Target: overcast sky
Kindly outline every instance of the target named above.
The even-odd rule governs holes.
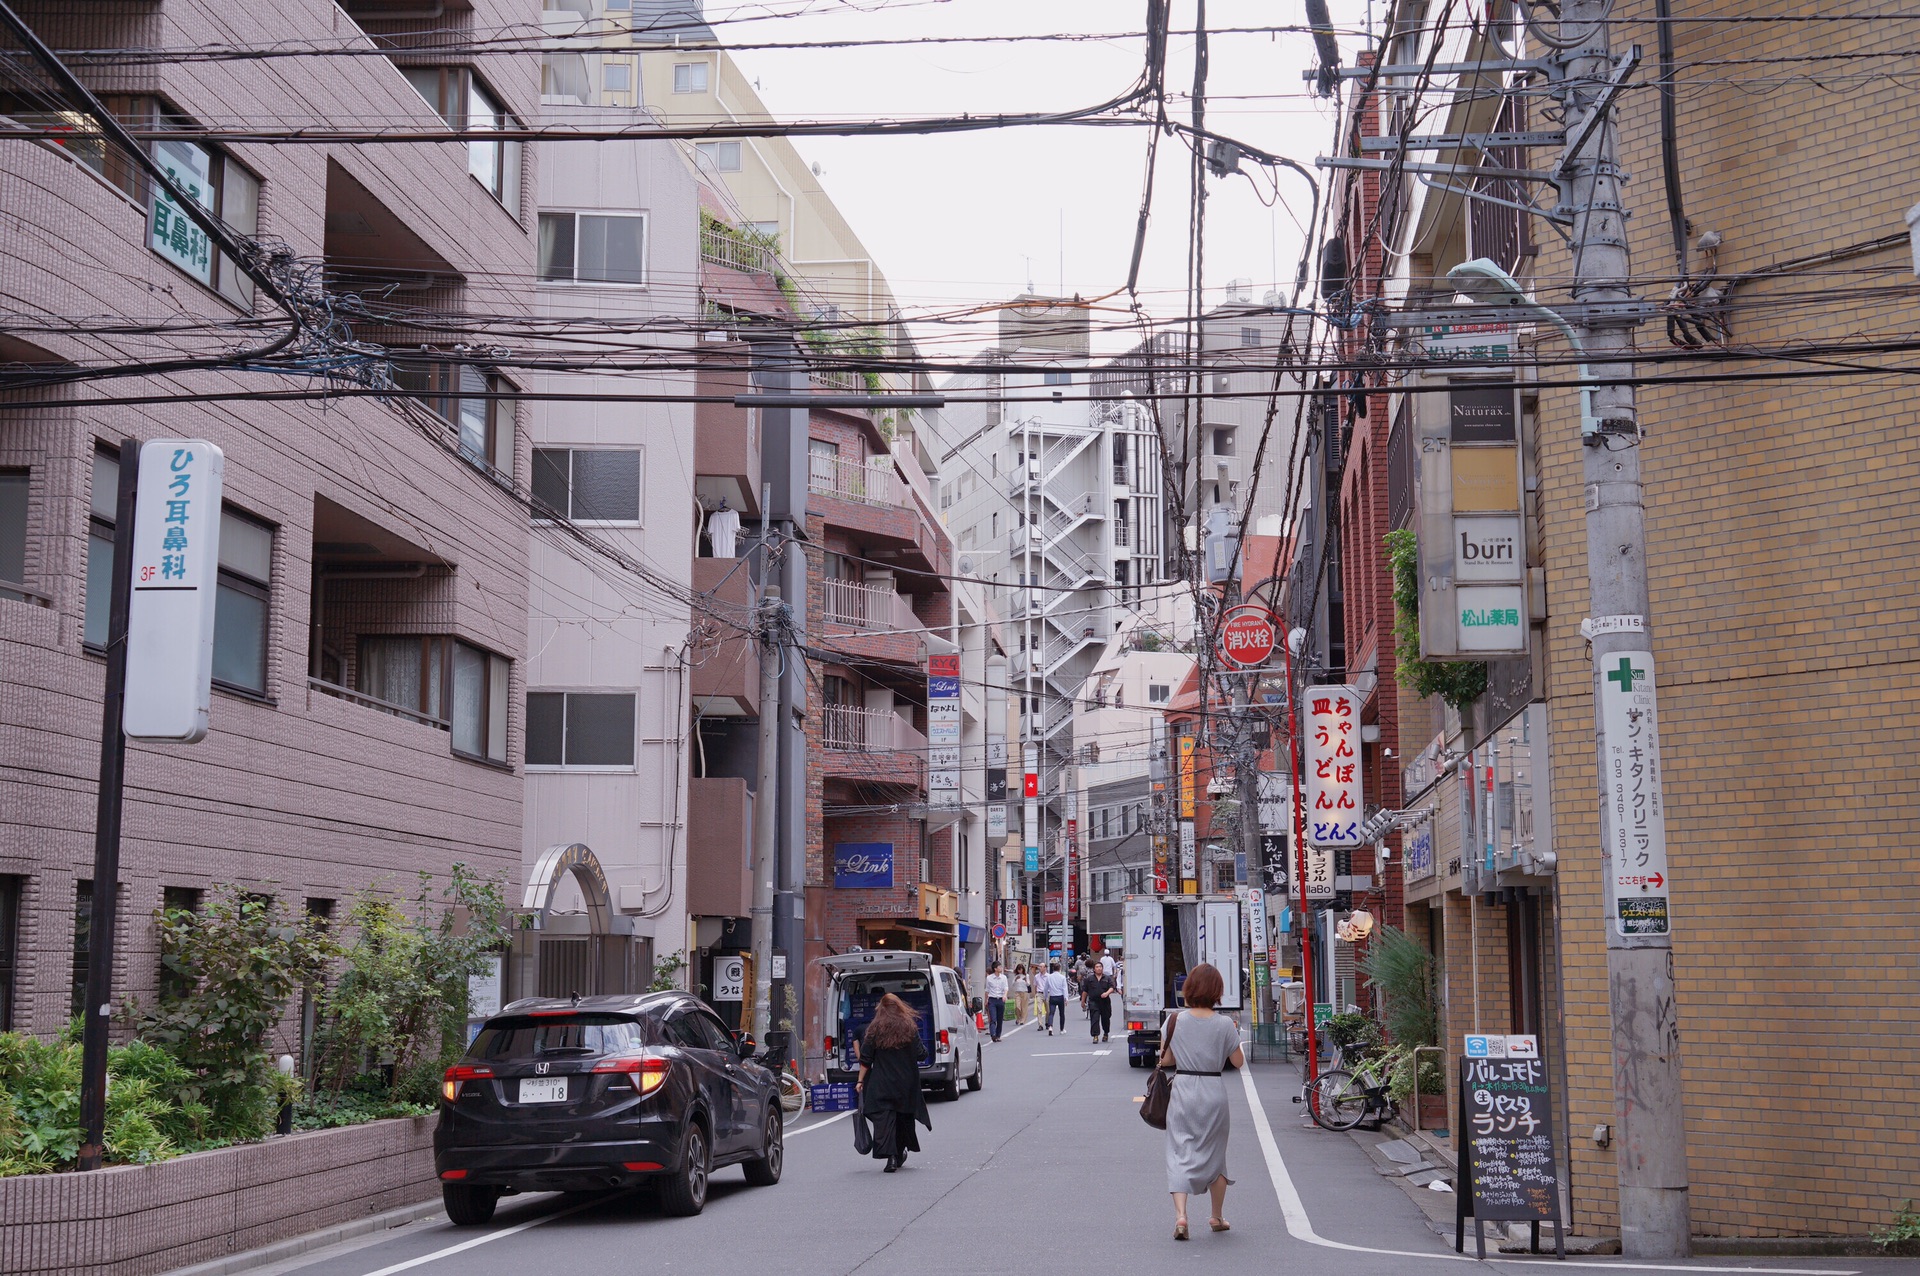
[[[1143,180],[1146,128],[1016,128],[940,137],[796,138],[801,154],[822,166],[822,185],[874,255],[903,305],[913,309],[1006,299],[1028,287],[1093,297],[1124,286]],[[1143,41],[1086,42],[739,52],[737,58],[777,119],[1060,110],[1093,104],[1123,93],[1142,70]],[[1137,31],[1144,25],[1145,0],[870,0],[824,6],[808,16],[719,26],[722,41],[860,39],[941,35]],[[1218,35],[1211,41],[1208,128],[1306,164],[1327,148],[1336,112],[1332,101],[1307,97],[1301,73],[1313,63],[1312,41],[1305,35]],[[1305,180],[1283,169],[1272,179],[1249,162],[1252,178],[1209,179],[1206,269],[1211,305],[1231,279],[1249,279],[1254,300],[1277,284],[1290,288],[1311,206]],[[1140,292],[1151,312],[1168,317],[1184,312],[1189,153],[1179,139],[1163,138]],[[1305,6],[1244,0],[1211,0],[1208,28],[1298,24]],[[1193,70],[1193,38],[1181,35],[1172,43],[1167,81],[1183,95],[1172,109],[1185,120]],[[1334,0],[1335,21],[1362,21],[1365,0]],[[1193,29],[1194,0],[1174,0],[1173,26]],[[710,18],[738,11],[725,0],[708,0]]]

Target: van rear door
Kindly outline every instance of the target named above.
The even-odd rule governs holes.
[[[1163,907],[1158,897],[1130,897],[1123,901],[1124,938],[1122,953],[1125,980],[1124,1003],[1127,1021],[1144,1023],[1157,1032],[1160,1010],[1165,1005]]]
[[[828,975],[827,1002],[827,1023],[835,1039],[827,1060],[829,1069],[850,1073],[859,1066],[852,1046],[864,1032],[879,998],[889,992],[899,995],[918,1014],[928,1061],[933,1057],[934,978],[931,960],[927,953],[868,951],[818,958],[811,964]]]

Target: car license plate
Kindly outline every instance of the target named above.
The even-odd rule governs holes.
[[[534,1078],[522,1079],[519,1084],[518,1101],[523,1104],[566,1102],[568,1095],[568,1080],[564,1077],[552,1078]]]

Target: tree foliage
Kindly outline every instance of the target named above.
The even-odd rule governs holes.
[[[156,917],[170,993],[139,1027],[141,1038],[163,1049],[195,1078],[183,1095],[207,1108],[207,1131],[218,1138],[261,1138],[271,1129],[277,1109],[277,1079],[268,1040],[283,1021],[288,1003],[299,992],[318,990],[338,949],[319,917],[292,914],[277,898],[221,887],[199,911],[165,910]]]
[[[1435,1044],[1438,1036],[1437,1013],[1433,998],[1433,954],[1404,931],[1384,925],[1355,964],[1383,999],[1383,1024],[1394,1043],[1407,1046]]]
[[[410,908],[385,891],[367,891],[357,898],[347,916],[354,938],[344,950],[340,975],[318,1001],[316,1037],[316,1088],[335,1094],[347,1090],[385,1089],[386,1100],[404,1103],[431,1102],[444,1068],[463,1051],[469,1006],[468,977],[484,971],[487,957],[507,943],[507,912],[502,887],[455,863],[447,886],[436,896],[430,875],[422,873]],[[358,1083],[370,1071],[382,1079],[378,1087]]]
[[[1388,533],[1385,539],[1393,572],[1398,683],[1423,698],[1436,695],[1457,711],[1462,711],[1487,690],[1490,666],[1484,661],[1435,662],[1420,657],[1419,605],[1420,591],[1417,536],[1411,529],[1401,529]]]

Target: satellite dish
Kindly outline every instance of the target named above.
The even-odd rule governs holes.
[[[974,570],[974,564],[971,558],[964,557],[959,560],[959,570],[961,575],[971,575]]]

